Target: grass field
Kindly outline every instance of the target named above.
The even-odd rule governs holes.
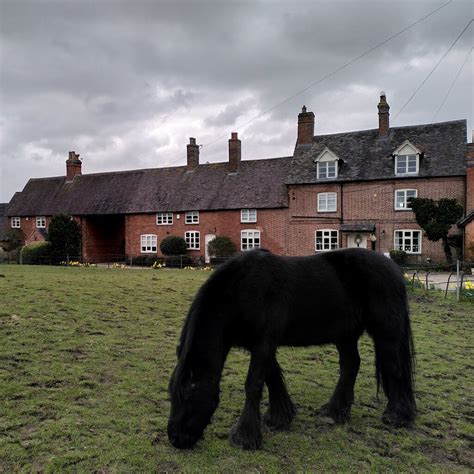
[[[221,403],[203,439],[193,451],[181,452],[171,447],[167,440],[166,427],[169,408],[167,384],[175,362],[175,348],[182,322],[195,291],[210,274],[198,271],[39,267],[2,265],[0,274],[0,472],[33,471],[62,472],[139,472],[210,471],[228,472],[323,471],[465,471],[473,470],[473,340],[474,304],[442,300],[438,295],[415,294],[411,296],[412,321],[417,352],[417,399],[419,415],[414,429],[388,429],[380,420],[386,402],[376,400],[372,344],[365,336],[360,343],[362,363],[356,387],[356,398],[350,422],[343,426],[329,426],[317,420],[317,408],[328,400],[338,377],[337,353],[333,347],[279,350],[279,359],[285,370],[290,393],[299,411],[290,432],[274,433],[264,429],[264,448],[256,452],[245,452],[232,448],[228,441],[229,429],[237,418],[244,401],[243,387],[249,355],[236,349],[229,355],[221,386]]]

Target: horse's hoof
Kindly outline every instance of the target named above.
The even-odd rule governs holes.
[[[386,411],[382,416],[382,422],[387,425],[396,428],[410,427],[413,422],[413,418],[404,417],[400,415],[395,412],[390,411]]]
[[[256,450],[262,448],[262,436],[260,430],[243,429],[241,424],[237,423],[232,428],[230,434],[230,444],[234,447],[245,450]]]
[[[328,402],[322,406],[319,410],[319,419],[323,422],[331,425],[338,424],[342,424],[346,422],[349,418],[349,410],[337,410],[332,407]]]
[[[294,415],[288,416],[282,413],[272,413],[269,409],[264,415],[263,420],[267,427],[275,431],[286,431],[290,430]]]

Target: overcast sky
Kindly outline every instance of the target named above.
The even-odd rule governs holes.
[[[303,103],[316,114],[315,134],[377,128],[377,106],[380,89],[386,91],[393,126],[462,119],[468,119],[468,131],[473,127],[473,54],[469,58],[436,119],[435,114],[473,45],[473,23],[395,121],[395,116],[473,17],[473,1],[455,0],[424,21],[319,84],[245,126],[239,125],[275,106],[434,10],[448,1],[247,1],[134,1],[0,0],[0,202],[8,202],[15,191],[21,190],[30,177],[64,175],[68,150],[75,150],[83,159],[83,173],[185,164],[189,136],[204,145],[223,135],[227,136],[201,149],[201,162],[227,161],[227,138],[233,130],[240,133],[243,160],[291,155],[295,145],[297,116]]]

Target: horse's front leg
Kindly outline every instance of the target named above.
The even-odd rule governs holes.
[[[320,414],[323,418],[327,417],[336,423],[345,423],[350,416],[350,412],[354,397],[354,386],[359,369],[360,361],[357,344],[357,340],[348,343],[336,345],[339,352],[340,375],[339,380],[332,396],[329,402],[320,408]]]
[[[244,408],[239,419],[231,430],[230,440],[232,445],[244,449],[257,449],[261,447],[262,443],[260,405],[263,387],[265,380],[265,374],[269,363],[275,355],[275,349],[271,350],[265,346],[260,346],[252,350],[249,369],[245,385],[246,398]]]

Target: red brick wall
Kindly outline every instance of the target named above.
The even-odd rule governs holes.
[[[376,181],[368,183],[347,183],[342,186],[343,206],[341,206],[341,184],[324,184],[289,187],[289,255],[307,255],[315,252],[315,231],[321,229],[339,229],[342,216],[345,224],[364,222],[373,222],[376,226],[376,237],[375,250],[384,253],[394,248],[394,231],[405,229],[420,230],[411,211],[395,211],[395,189],[418,189],[418,197],[429,197],[436,200],[445,197],[457,199],[460,203],[464,203],[464,177],[434,178],[428,180],[412,179],[388,181]],[[321,192],[337,192],[337,213],[317,213],[317,195]],[[431,242],[423,238],[421,260],[429,257],[435,261],[444,261],[444,255],[440,242]],[[347,244],[347,234],[340,232],[340,245],[344,248]]]
[[[38,241],[43,241],[44,239],[42,232],[47,231],[47,229],[51,220],[51,216],[46,216],[46,229],[40,229],[36,228],[36,216],[31,216],[23,217],[22,215],[20,222],[20,228],[24,235],[25,240],[24,244],[29,244]],[[9,216],[7,224],[8,228],[11,228],[11,219]]]
[[[284,254],[287,247],[287,209],[272,209],[268,210],[257,210],[257,223],[240,223],[240,210],[220,211],[200,211],[199,216],[199,224],[185,224],[185,212],[173,213],[173,225],[156,225],[156,214],[145,214],[127,215],[125,219],[126,249],[126,254],[130,256],[141,255],[140,246],[140,235],[145,234],[157,234],[158,248],[162,239],[168,235],[185,236],[185,232],[194,230],[200,232],[200,250],[187,252],[192,256],[205,256],[204,241],[206,234],[214,234],[218,236],[227,236],[233,241],[239,251],[241,244],[240,230],[250,229],[259,230],[261,234],[261,246],[277,254]],[[180,219],[176,218],[179,213]]]
[[[466,211],[474,209],[474,143],[469,143],[467,153],[467,170],[466,193]]]
[[[474,263],[474,220],[471,220],[465,227],[465,260],[473,261]]]

